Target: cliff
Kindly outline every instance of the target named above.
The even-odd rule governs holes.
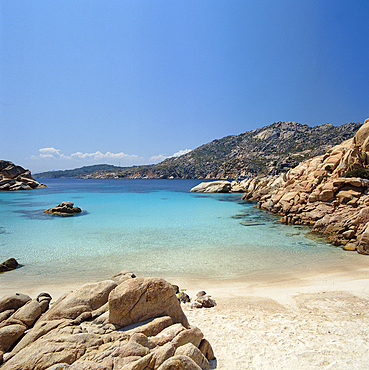
[[[336,127],[330,124],[326,124],[313,127],[293,122],[278,122],[262,128],[237,135],[228,136],[203,145],[182,156],[169,158],[156,165],[136,166],[126,168],[104,165],[83,167],[79,169],[64,171],[55,171],[38,174],[44,178],[70,177],[89,178],[200,178],[229,179],[252,177],[259,175],[272,175],[287,171],[303,160],[325,153],[330,147],[352,137],[361,125],[357,123],[349,123]]]
[[[40,183],[33,178],[30,171],[16,165],[10,161],[0,160],[0,191],[5,190],[29,190],[37,188],[45,188],[46,186]]]
[[[258,207],[282,215],[281,221],[285,223],[298,224],[307,224],[313,226],[312,232],[326,235],[334,245],[343,245],[346,250],[355,250],[363,254],[369,254],[369,118],[357,132],[354,137],[331,148],[325,154],[308,159],[286,173],[281,175],[245,180],[238,184],[233,183],[237,190],[245,192],[243,200],[258,201]]]

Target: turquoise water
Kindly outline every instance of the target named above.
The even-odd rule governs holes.
[[[278,222],[279,217],[257,209],[251,204],[240,201],[241,194],[197,194],[188,192],[192,187],[198,184],[199,180],[86,180],[52,179],[43,181],[49,188],[29,191],[0,192],[0,261],[14,256],[23,266],[15,271],[0,275],[0,288],[30,285],[68,283],[76,280],[84,282],[106,278],[124,269],[129,269],[142,276],[185,277],[205,279],[233,279],[259,273],[313,265],[324,259],[328,262],[345,257],[343,251],[328,244],[305,238],[308,228],[283,225]],[[84,210],[82,215],[71,217],[59,217],[45,214],[41,211],[64,201],[71,201]]]

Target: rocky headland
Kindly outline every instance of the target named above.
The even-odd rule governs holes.
[[[11,191],[14,190],[29,190],[37,188],[45,188],[46,186],[40,183],[33,178],[30,171],[16,165],[10,161],[0,160],[0,191],[5,190]]]
[[[312,127],[294,122],[276,122],[267,126],[237,135],[231,135],[212,141],[197,148],[182,156],[168,158],[158,164],[152,165],[125,167],[120,167],[105,165],[88,166],[72,170],[44,172],[38,175],[42,178],[173,178],[191,179],[195,178],[212,179],[232,179],[260,175],[273,175],[285,172],[294,167],[303,160],[323,154],[332,146],[352,137],[362,124],[358,123],[349,123],[339,126],[334,126],[330,124],[325,124]]]
[[[41,293],[34,299],[24,294],[16,294],[0,298],[0,361],[2,370],[81,369],[124,369],[128,370],[153,369],[165,370],[174,369],[209,369],[209,361],[214,360],[214,354],[211,346],[198,327],[190,325],[183,311],[174,286],[160,278],[147,278],[137,277],[131,272],[123,271],[108,280],[87,284],[76,290],[62,295],[55,303],[50,305],[52,298],[48,293]],[[206,299],[200,294],[199,298]]]
[[[281,222],[295,224],[306,224],[312,226],[312,233],[323,234],[335,245],[342,245],[345,250],[356,250],[362,254],[369,254],[369,118],[353,137],[329,149],[325,154],[317,156],[302,162],[297,166],[285,173],[279,175],[250,178],[242,181],[207,183],[202,183],[190,191],[235,192],[244,192],[242,199],[246,201],[257,201],[258,208],[267,210],[282,215]]]

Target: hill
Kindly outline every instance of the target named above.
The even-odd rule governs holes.
[[[106,165],[88,166],[73,170],[45,172],[36,176],[44,178],[69,177],[94,178],[207,178],[211,179],[242,178],[259,175],[272,175],[287,171],[303,160],[325,153],[330,147],[338,144],[354,136],[361,125],[360,123],[349,123],[339,126],[328,124],[312,127],[294,122],[277,122],[262,128],[250,131],[237,135],[231,135],[203,145],[182,156],[169,158],[158,164],[141,166],[121,167]]]

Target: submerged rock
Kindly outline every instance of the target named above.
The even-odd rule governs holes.
[[[71,216],[82,212],[81,208],[77,207],[75,207],[73,202],[67,201],[68,202],[63,202],[60,204],[56,206],[49,209],[44,210],[43,212],[46,213],[63,216]]]

